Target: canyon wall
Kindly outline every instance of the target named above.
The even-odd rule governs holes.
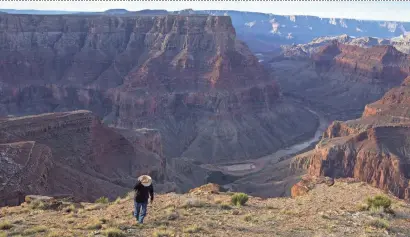
[[[101,196],[107,196],[112,199],[127,192],[133,185],[138,174],[137,171],[155,174],[158,183],[163,182],[166,175],[164,168],[164,159],[161,155],[161,148],[154,148],[151,144],[159,144],[158,138],[134,131],[136,137],[141,139],[130,140],[123,136],[113,128],[106,127],[89,111],[75,111],[70,112],[42,114],[33,116],[6,118],[0,119],[0,156],[1,178],[0,195],[1,205],[9,205],[18,204],[26,194],[68,195],[80,200],[87,200],[92,201]]]
[[[300,106],[282,99],[279,88],[268,73],[244,43],[238,41],[229,16],[185,15],[138,16],[94,15],[21,15],[5,14],[0,16],[0,114],[21,115],[87,109],[101,117],[104,123],[118,128],[131,129],[145,128],[158,130],[163,140],[163,155],[170,158],[183,156],[197,159],[204,163],[232,159],[247,159],[264,155],[312,135],[317,125],[317,118]]]
[[[389,89],[399,85],[402,81],[409,73],[409,56],[399,51],[392,46],[384,45],[379,45],[371,47],[363,47],[356,45],[344,44],[337,41],[333,41],[320,47],[311,55],[297,48],[285,51],[282,55],[274,57],[271,61],[270,66],[275,74],[275,78],[279,83],[284,94],[299,98],[323,111],[333,120],[344,120],[360,117],[365,105],[380,99]],[[291,73],[292,77],[288,77]]]
[[[407,83],[407,77],[402,85],[394,88],[387,92],[383,98],[367,106],[361,118],[344,122],[333,123],[314,150],[296,157],[292,169],[308,168],[308,176],[294,187],[294,194],[299,195],[297,191],[302,183],[307,183],[313,177],[327,176],[333,178],[352,178],[366,182],[393,194],[400,198],[410,200],[409,178],[410,126],[410,111],[409,102],[410,88]]]

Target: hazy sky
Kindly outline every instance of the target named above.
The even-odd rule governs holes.
[[[271,2],[262,2],[226,1],[220,2],[212,1],[208,2],[204,1],[195,2],[191,1],[168,2],[146,1],[115,1],[63,2],[54,1],[34,2],[29,2],[1,1],[0,8],[25,9],[52,10],[83,11],[103,11],[108,9],[119,8],[130,10],[153,9],[178,10],[190,8],[198,10],[207,10],[212,9],[249,11],[288,15],[313,15],[323,17],[334,17],[364,19],[402,21],[410,21],[410,2],[325,2]]]

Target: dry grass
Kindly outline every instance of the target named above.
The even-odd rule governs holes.
[[[5,222],[1,222],[0,225],[0,230],[7,230],[12,228],[13,226],[10,222],[6,221]]]
[[[102,228],[102,223],[99,221],[94,221],[94,222],[87,224],[85,228],[89,230],[98,230]]]
[[[410,236],[410,205],[404,202],[394,201],[391,207],[397,215],[393,215],[383,212],[383,215],[376,214],[369,210],[358,210],[360,205],[366,202],[366,198],[372,198],[382,192],[362,183],[346,183],[336,182],[334,186],[319,185],[306,195],[294,199],[288,198],[275,198],[263,200],[255,197],[248,197],[246,205],[239,207],[230,205],[233,194],[207,194],[193,195],[189,194],[181,195],[171,193],[157,196],[155,203],[148,206],[148,213],[143,225],[138,225],[132,214],[133,207],[132,196],[126,196],[108,205],[99,203],[83,203],[84,208],[68,204],[66,208],[60,210],[50,209],[32,209],[28,206],[0,208],[2,223],[10,223],[12,228],[1,230],[9,236],[42,236],[46,237],[83,236],[147,236],[233,236],[237,237],[260,236],[302,237],[325,236],[333,237],[380,236],[388,236],[384,233],[393,231],[398,236]]]
[[[375,220],[371,220],[368,224],[370,226],[381,229],[388,229],[390,225],[388,221],[383,219],[373,219]]]
[[[43,233],[47,231],[47,227],[45,226],[36,226],[31,228],[30,228],[23,231],[22,235],[25,236],[29,236],[35,234]]]

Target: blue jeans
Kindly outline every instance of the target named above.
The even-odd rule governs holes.
[[[134,201],[134,215],[138,222],[142,224],[145,216],[146,216],[147,212],[147,204],[149,203],[145,202],[141,203],[136,203],[138,202]]]

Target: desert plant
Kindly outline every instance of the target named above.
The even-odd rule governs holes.
[[[117,199],[113,202],[116,204],[120,204],[122,200],[122,198],[121,197],[117,197]]]
[[[70,213],[74,212],[76,209],[75,205],[73,204],[70,205],[65,208],[64,209],[65,212]]]
[[[196,225],[193,225],[191,226],[186,227],[182,230],[186,233],[197,233],[202,231],[203,229],[200,227]]]
[[[0,224],[0,230],[7,230],[12,228],[13,226],[10,222],[6,221],[1,223]]]
[[[96,203],[106,204],[109,203],[109,199],[106,197],[102,197],[98,198],[95,202]]]
[[[47,204],[44,202],[40,200],[35,200],[31,202],[30,202],[29,206],[31,209],[35,209],[46,210],[47,208]]]
[[[367,224],[370,226],[381,229],[388,229],[390,225],[389,226],[389,222],[383,219],[375,219],[371,221]]]
[[[124,232],[119,229],[115,228],[111,228],[104,230],[103,233],[105,236],[110,237],[124,237],[127,235]]]
[[[391,206],[392,202],[391,199],[385,196],[379,195],[376,196],[371,198],[368,198],[367,201],[367,206],[368,210],[375,210],[382,209],[387,212],[388,212],[391,210]]]
[[[245,205],[248,200],[248,195],[244,193],[238,193],[234,194],[231,198],[231,201],[233,205],[241,206]]]
[[[244,216],[244,221],[248,222],[252,221],[252,215],[248,214],[249,215]]]

